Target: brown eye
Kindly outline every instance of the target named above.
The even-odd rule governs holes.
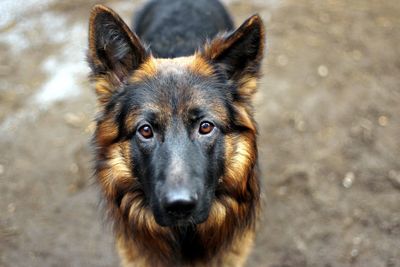
[[[146,139],[152,138],[153,136],[153,132],[150,126],[148,125],[143,125],[143,126],[139,128],[138,132]]]
[[[214,129],[214,125],[212,123],[205,121],[200,124],[199,133],[203,135],[208,134]]]

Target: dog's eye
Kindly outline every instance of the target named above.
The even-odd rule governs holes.
[[[199,133],[203,135],[208,134],[214,129],[214,125],[211,123],[207,121],[205,121],[200,124]]]
[[[153,136],[153,132],[150,126],[146,124],[146,125],[141,126],[138,131],[140,134],[141,135],[146,139],[152,138]]]

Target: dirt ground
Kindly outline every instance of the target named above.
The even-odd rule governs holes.
[[[247,266],[286,267],[317,266],[329,267],[346,266],[400,267],[400,1],[358,0],[353,1],[337,0],[259,0],[245,1],[225,0],[237,24],[256,11],[264,18],[267,30],[267,50],[264,73],[256,100],[264,204],[263,215],[258,227],[257,242]],[[0,267],[29,266],[119,266],[110,230],[104,223],[98,205],[98,194],[91,177],[89,140],[95,106],[95,96],[86,78],[88,71],[85,61],[88,13],[94,1],[81,0],[59,1],[53,0],[25,1],[1,0],[0,6]],[[144,1],[106,1],[129,22],[132,13]]]

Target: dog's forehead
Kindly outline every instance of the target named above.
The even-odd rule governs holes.
[[[213,74],[213,69],[211,65],[204,59],[200,55],[194,54],[196,55],[186,57],[182,57],[167,59],[155,59],[157,68],[160,73],[168,74],[169,73],[174,73],[178,75],[181,73],[190,72],[193,74],[205,77],[211,77]]]
[[[144,90],[148,93],[144,94],[137,93],[142,97],[141,104],[142,108],[151,107],[154,109],[162,110],[167,113],[185,113],[190,110],[204,107],[208,108],[211,112],[219,113],[222,115],[226,113],[223,109],[225,96],[222,92],[220,85],[215,76],[213,67],[205,60],[200,56],[196,54],[192,56],[167,59],[151,58],[141,65],[139,69],[132,74],[129,82],[143,85],[142,89],[138,88],[137,90]]]
[[[174,58],[158,58],[150,57],[141,65],[139,69],[135,71],[131,77],[130,82],[139,82],[145,80],[164,77],[169,76],[173,76],[177,77],[182,76],[189,74],[201,76],[206,77],[211,77],[214,72],[212,67],[204,58],[197,54],[191,56]]]

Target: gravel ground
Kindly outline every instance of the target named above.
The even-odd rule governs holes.
[[[378,266],[391,267],[400,266],[400,9],[398,0],[365,0],[361,1],[329,0],[259,0],[245,1],[225,0],[237,23],[257,11],[265,20],[268,41],[264,72],[256,102],[260,134],[259,142],[264,196],[263,215],[258,228],[257,243],[247,266],[288,267],[315,266]],[[0,165],[0,266],[8,267],[23,266],[119,266],[110,229],[103,221],[98,205],[98,195],[91,176],[88,140],[93,129],[92,119],[95,108],[95,96],[87,80],[88,69],[85,63],[88,13],[95,1],[74,0],[66,1],[47,0],[37,1],[2,0],[0,4]],[[105,1],[129,22],[132,13],[143,1],[115,1]]]

